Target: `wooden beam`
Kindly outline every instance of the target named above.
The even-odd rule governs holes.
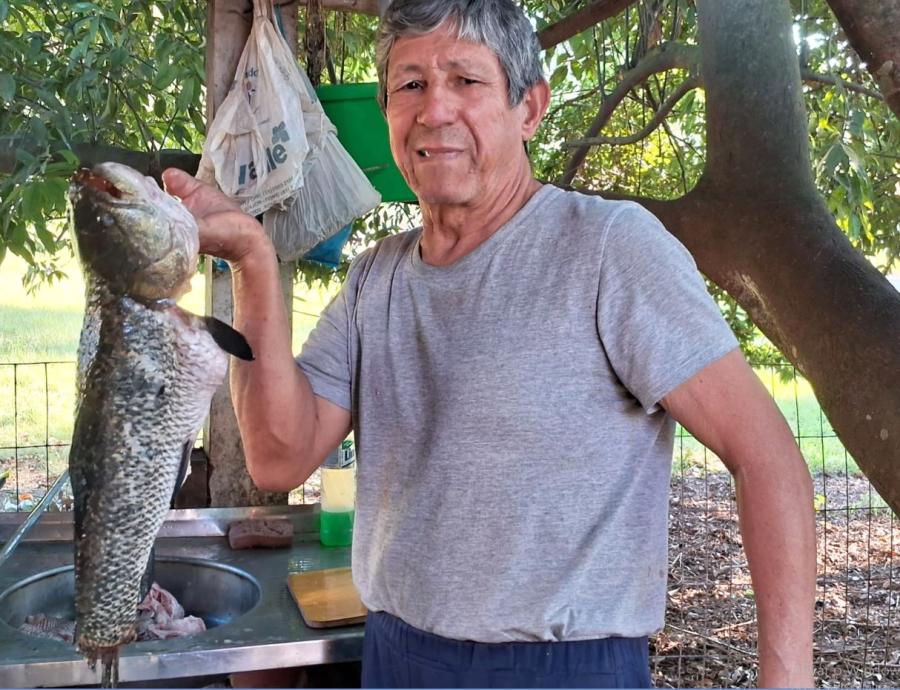
[[[541,48],[548,49],[578,34],[596,24],[620,13],[638,0],[595,0],[586,7],[545,28],[537,33]]]
[[[377,0],[321,0],[321,5],[322,9],[327,9],[378,16],[379,13]],[[308,0],[299,0],[299,3],[304,6],[308,5]]]

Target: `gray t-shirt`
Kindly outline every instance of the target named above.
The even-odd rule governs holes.
[[[419,254],[420,230],[388,237],[356,259],[341,292],[325,311],[298,359],[315,393],[351,411],[358,455],[357,507],[352,556],[354,579],[366,607],[388,612],[421,629],[450,638],[488,642],[570,640],[651,634],[663,626],[667,564],[667,502],[674,424],[657,401],[737,344],[707,291],[688,252],[643,207],[543,186],[509,222],[467,256],[446,267],[426,265]]]

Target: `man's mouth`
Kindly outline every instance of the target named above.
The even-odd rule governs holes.
[[[425,159],[444,158],[451,157],[456,154],[461,153],[459,149],[436,147],[429,147],[425,148],[416,149],[417,155],[421,158]]]

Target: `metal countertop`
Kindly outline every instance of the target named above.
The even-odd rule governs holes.
[[[243,570],[257,580],[262,594],[255,608],[228,623],[187,638],[134,643],[123,647],[119,669],[120,682],[173,678],[357,660],[361,658],[363,625],[313,630],[304,623],[286,585],[288,573],[345,566],[350,564],[350,548],[322,548],[315,530],[317,506],[281,506],[275,507],[171,511],[157,541],[157,557],[183,557],[207,559]],[[93,672],[72,645],[22,634],[0,621],[0,687],[68,686],[100,683],[100,664]],[[37,573],[72,564],[71,513],[47,513],[29,539],[20,544],[9,561],[0,570],[0,592]],[[292,548],[231,550],[224,535],[229,523],[240,518],[287,516],[294,522],[295,536]],[[0,539],[7,539],[23,515],[0,515]]]

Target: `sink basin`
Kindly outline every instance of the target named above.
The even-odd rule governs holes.
[[[260,586],[254,577],[240,569],[207,560],[181,557],[155,559],[155,582],[175,596],[185,609],[186,614],[201,617],[208,628],[224,625],[253,609],[260,599]],[[24,622],[25,616],[40,613],[74,620],[74,566],[66,566],[35,574],[13,585],[0,595],[0,623],[15,629]]]

